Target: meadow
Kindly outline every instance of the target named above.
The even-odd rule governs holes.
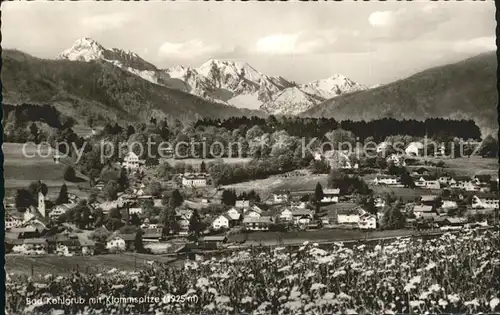
[[[76,270],[87,273],[92,273],[105,272],[114,268],[127,271],[131,271],[144,269],[151,261],[166,263],[174,262],[176,259],[172,257],[148,254],[130,253],[122,253],[120,254],[113,254],[90,256],[59,256],[55,255],[29,256],[13,254],[9,254],[5,256],[5,267],[6,273],[22,275],[37,275],[51,273],[59,275],[67,275]]]
[[[62,163],[55,163],[52,156],[51,148],[47,146],[40,147],[38,151],[35,145],[25,145],[17,143],[4,143],[2,146],[4,157],[4,183],[7,196],[17,189],[28,187],[31,182],[40,180],[48,186],[49,190],[49,197],[57,194],[62,184],[66,183],[70,192],[81,194],[78,185],[83,185],[83,182],[77,183],[65,182],[63,176],[66,165]]]

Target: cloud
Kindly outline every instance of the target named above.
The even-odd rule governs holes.
[[[81,20],[81,25],[87,30],[107,30],[124,27],[127,24],[132,21],[133,16],[127,13],[121,13],[117,12],[117,13],[104,14],[89,16],[91,17],[86,17]]]
[[[181,59],[185,59],[201,57],[226,57],[244,54],[244,49],[239,46],[226,47],[226,46],[215,44],[208,44],[199,39],[193,39],[188,41],[175,43],[173,42],[165,42],[160,46],[158,53],[160,57],[169,57]]]
[[[377,11],[370,14],[369,18],[369,22],[372,26],[377,27],[383,27],[394,24],[396,18],[397,12],[391,11]]]
[[[312,31],[287,34],[275,34],[266,36],[261,38],[255,43],[255,47],[251,49],[254,53],[259,54],[280,55],[319,54],[337,52],[357,52],[369,50],[369,47],[357,39],[359,33],[353,32],[342,34],[334,32],[330,30],[324,30],[322,31]]]
[[[411,40],[436,30],[442,24],[448,21],[451,16],[445,7],[433,3],[417,8],[403,8],[392,11],[376,11],[371,13],[368,18],[368,22],[372,27],[368,34],[370,38],[375,40],[398,41]]]
[[[474,53],[478,53],[496,50],[496,36],[487,36],[485,37],[479,37],[468,40],[463,40],[455,42],[452,46],[452,50],[456,52]]]

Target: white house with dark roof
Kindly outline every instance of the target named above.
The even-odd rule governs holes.
[[[230,223],[231,219],[226,215],[218,215],[220,216],[216,217],[212,223],[212,227],[214,230],[227,229],[230,227]]]
[[[129,170],[136,170],[138,169],[145,164],[145,161],[139,159],[138,155],[131,151],[129,151],[125,157],[124,157],[122,165],[123,167]]]
[[[331,188],[333,189],[326,188],[328,189],[323,189],[323,197],[321,201],[323,203],[331,203],[335,202],[335,203],[339,201],[340,189],[338,188]]]
[[[423,152],[424,148],[424,145],[420,142],[411,142],[405,149],[405,153],[410,156],[421,156]]]
[[[477,209],[499,209],[499,198],[497,195],[489,193],[478,193],[473,196],[472,201],[472,208]]]

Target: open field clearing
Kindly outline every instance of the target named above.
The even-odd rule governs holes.
[[[5,260],[5,268],[7,273],[30,275],[32,266],[34,275],[43,275],[50,273],[61,275],[66,275],[71,273],[77,267],[79,271],[93,273],[103,273],[114,268],[121,270],[130,271],[144,269],[147,265],[146,261],[169,262],[173,262],[175,258],[156,255],[144,254],[124,253],[122,254],[114,254],[91,256],[68,256],[46,255],[42,256],[6,255]]]
[[[285,177],[278,175],[274,175],[267,178],[223,186],[224,189],[235,189],[237,193],[245,191],[254,190],[266,198],[271,192],[279,190],[288,190],[292,191],[309,190],[313,190],[319,181],[323,187],[326,187],[328,175],[324,174],[320,174],[318,175],[309,175],[303,176]]]
[[[206,165],[207,164],[214,162],[221,161],[221,160],[225,163],[230,164],[243,163],[247,163],[252,159],[250,158],[233,158],[211,159],[192,158],[184,159],[177,159],[171,158],[169,159],[161,159],[161,162],[166,162],[173,166],[177,163],[183,163],[195,166],[199,166],[203,160],[204,161]]]
[[[481,174],[489,174],[494,176],[498,176],[498,167],[499,169],[498,159],[492,158],[483,158],[479,156],[473,156],[469,158],[465,157],[452,159],[438,158],[430,158],[424,159],[428,161],[433,162],[443,161],[445,164],[443,168],[438,168],[438,171],[443,172],[450,172],[457,175],[470,176]],[[416,168],[424,167],[430,170],[436,169],[436,167],[430,166],[421,165],[417,166],[411,166],[407,168],[410,170]],[[421,162],[425,161],[422,157]]]
[[[38,153],[35,145],[27,145],[23,153],[23,144],[15,143],[4,143],[2,147],[4,156],[4,181],[6,192],[21,188],[26,188],[31,182],[40,180],[48,186],[49,190],[49,197],[53,194],[57,194],[64,181],[63,175],[66,165],[62,163],[55,163],[52,158],[51,149],[47,146],[41,147]],[[66,182],[70,192],[79,192],[78,185],[85,185],[85,182],[76,183]]]

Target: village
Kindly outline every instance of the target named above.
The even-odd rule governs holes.
[[[490,175],[460,176],[439,176],[427,166],[413,167],[410,174],[413,188],[430,192],[407,199],[393,194],[371,196],[370,201],[360,202],[356,195],[343,193],[339,187],[323,187],[318,183],[314,190],[286,190],[272,191],[263,201],[255,191],[238,195],[233,191],[215,187],[204,162],[184,173],[173,176],[170,181],[161,185],[144,176],[148,169],[135,153],[129,152],[118,167],[126,170],[132,185],[125,191],[116,193],[114,200],[99,198],[84,200],[72,193],[67,193],[66,202],[46,208],[47,201],[42,191],[38,192],[37,206],[32,206],[23,213],[16,212],[12,204],[6,204],[5,245],[8,253],[31,255],[55,254],[68,256],[139,251],[154,253],[173,253],[194,249],[215,249],[252,244],[252,233],[259,233],[261,240],[266,238],[264,232],[279,232],[285,235],[289,231],[329,230],[333,238],[337,230],[357,230],[361,232],[389,229],[414,230],[437,229],[443,231],[477,225],[495,224],[498,219],[499,199],[497,189],[499,180]],[[341,151],[329,152],[314,155],[314,161],[328,163],[340,171],[358,171],[362,169],[357,163],[351,163],[346,153]],[[372,187],[399,188],[408,187],[401,175],[393,175],[381,169],[366,183]],[[404,154],[390,154],[385,161],[397,167],[406,167],[407,158],[420,156],[422,147],[411,143]],[[402,218],[391,226],[384,219],[387,204],[397,199]],[[68,213],[82,205],[89,210],[87,221],[83,226]],[[110,225],[97,223],[96,214],[116,220]],[[92,190],[102,193],[108,183],[98,180]],[[290,176],[305,176],[307,170],[292,172]],[[377,153],[383,153],[385,143],[377,146]],[[177,199],[172,206],[173,195],[177,195]],[[165,223],[166,216],[170,222],[168,227]]]

